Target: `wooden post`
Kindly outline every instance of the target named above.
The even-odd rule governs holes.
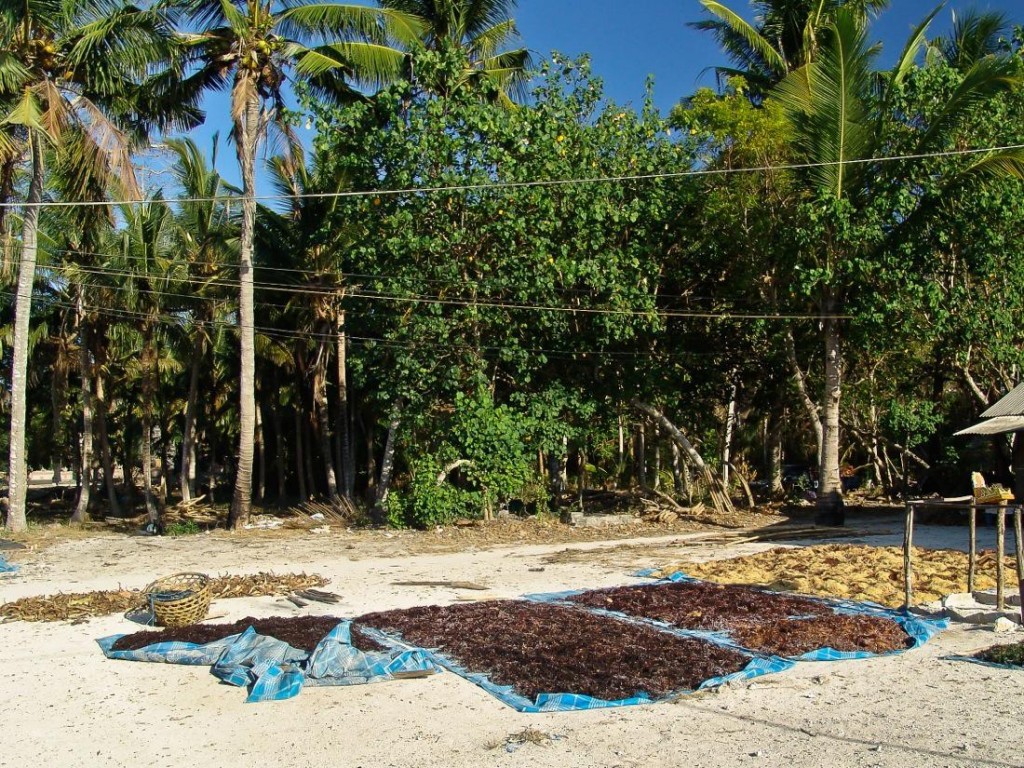
[[[913,536],[914,514],[913,504],[907,501],[906,510],[904,544],[904,578],[905,596],[904,609],[909,611],[912,601],[913,594],[912,571],[912,542]]]
[[[1021,615],[1022,625],[1024,625],[1024,534],[1022,534],[1022,512],[1021,507],[1019,504],[1014,511],[1015,552],[1018,575],[1018,594],[1021,599]]]
[[[996,566],[997,578],[996,606],[998,611],[1005,611],[1005,568],[1004,564],[1005,550],[1005,522],[1006,502],[1001,500],[996,508],[997,518],[997,562]]]
[[[967,591],[973,593],[975,589],[976,570],[977,558],[977,502],[972,499],[969,509],[969,557],[968,570]]]

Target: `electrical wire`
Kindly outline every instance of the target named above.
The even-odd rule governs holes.
[[[821,168],[967,156],[1024,149],[1024,144],[1010,145],[864,158],[820,162],[754,166],[738,168],[710,168],[673,172],[540,180],[517,182],[495,182],[392,189],[338,191],[334,192],[244,196],[224,195],[205,197],[183,197],[160,199],[160,203],[176,204],[257,201],[285,201],[303,199],[325,199],[416,195],[470,191],[511,190],[532,188],[667,180],[691,177],[722,176],[746,173],[805,170]],[[0,208],[63,208],[140,205],[155,202],[148,199],[127,198],[118,200],[96,201],[41,201],[37,203],[19,202],[0,203]]]

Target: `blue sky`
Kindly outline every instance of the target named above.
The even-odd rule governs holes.
[[[707,69],[726,62],[710,35],[688,28],[685,23],[702,18],[703,11],[698,0],[519,0],[517,19],[524,42],[542,60],[554,50],[573,56],[586,52],[592,56],[594,73],[604,79],[608,96],[618,102],[638,104],[643,96],[646,77],[652,73],[655,78],[655,96],[658,106],[665,111],[701,85],[714,85],[714,75]],[[911,29],[936,6],[931,0],[893,0],[892,7],[873,23],[874,37],[883,41],[891,57],[897,55]],[[1016,22],[1024,24],[1024,4],[1019,0],[982,0],[974,3],[950,0],[933,25],[932,34],[938,34],[949,28],[952,9],[980,8],[1005,11]],[[230,129],[226,96],[218,94],[207,99],[208,123],[194,133],[204,147],[209,146],[209,137],[218,130],[224,138]],[[226,147],[221,151],[220,170],[227,178],[238,183],[233,151]],[[728,4],[737,11],[750,11],[745,0],[734,0]]]

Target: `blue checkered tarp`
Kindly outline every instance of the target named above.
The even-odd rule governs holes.
[[[13,573],[19,570],[18,566],[7,562],[7,561],[3,554],[0,554],[0,574]]]
[[[955,655],[941,657],[947,661],[954,661],[965,662],[987,667],[1006,670],[1019,671],[1024,671],[1024,666],[1000,663],[988,661],[971,656]]]
[[[362,652],[351,644],[350,621],[344,621],[325,636],[311,653],[296,649],[279,640],[257,634],[251,626],[245,632],[205,645],[177,642],[157,643],[138,650],[113,650],[113,645],[123,634],[100,639],[98,643],[106,656],[114,659],[210,666],[213,674],[226,683],[249,689],[248,702],[283,700],[296,696],[304,686],[349,685],[389,680],[397,676],[438,671],[428,652],[417,649],[398,649],[381,652]]]

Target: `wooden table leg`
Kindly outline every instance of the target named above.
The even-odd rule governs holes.
[[[912,503],[906,503],[906,510],[904,544],[904,578],[905,596],[904,609],[909,611],[912,601],[913,595],[912,562],[912,547],[914,516],[914,511]]]
[[[1022,535],[1022,511],[1019,505],[1014,509],[1014,525],[1016,561],[1018,574],[1018,593],[1021,604],[1021,622],[1024,626],[1024,535]]]
[[[975,590],[977,556],[977,503],[972,500],[969,510],[969,557],[968,570],[967,591],[972,594]]]
[[[1006,511],[1005,502],[1000,502],[996,508],[997,518],[997,565],[996,569],[997,573],[997,583],[996,602],[997,610],[1001,611],[1005,610],[1005,566],[1004,562],[1005,554],[1005,513]]]

